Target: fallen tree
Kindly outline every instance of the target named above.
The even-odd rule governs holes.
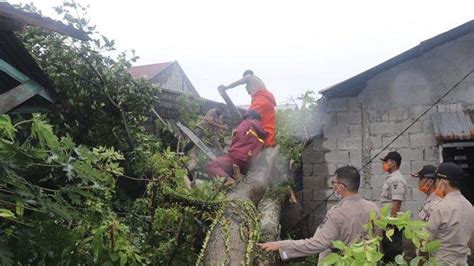
[[[217,216],[210,228],[197,263],[199,265],[239,265],[243,264],[248,265],[252,264],[255,245],[258,239],[260,230],[260,221],[256,206],[260,202],[266,191],[272,185],[272,179],[271,175],[274,162],[278,154],[279,148],[272,148],[264,151],[259,162],[253,165],[246,178],[240,181],[232,191],[227,194],[227,201],[219,211]]]

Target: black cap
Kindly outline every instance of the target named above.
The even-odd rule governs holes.
[[[436,167],[432,165],[424,165],[420,170],[413,174],[412,175],[413,177],[424,178],[435,178]]]
[[[435,178],[440,178],[450,180],[461,180],[461,179],[463,175],[463,171],[459,166],[454,163],[450,162],[445,162],[447,163],[441,163],[438,167],[435,173]]]
[[[400,154],[397,152],[395,151],[391,151],[393,152],[389,152],[384,158],[381,158],[382,161],[385,161],[392,160],[396,162],[398,166],[400,166],[402,158]]]

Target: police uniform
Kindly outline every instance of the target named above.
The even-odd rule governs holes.
[[[463,196],[458,189],[449,193],[436,205],[428,221],[428,230],[432,235],[432,239],[438,239],[441,243],[441,248],[434,254],[438,263],[442,265],[467,265],[467,257],[470,253],[468,243],[474,230],[474,210],[472,204]],[[449,180],[460,180],[462,177],[462,171],[458,166],[453,163],[442,163],[439,166],[435,175],[437,178],[441,178]]]
[[[434,208],[442,199],[436,195],[437,194],[433,192],[428,195],[424,202],[422,207],[418,215],[418,219],[427,222]],[[432,185],[434,185],[435,177],[434,175],[436,171],[436,167],[432,165],[425,165],[417,172],[412,174],[411,176],[416,178],[429,180],[433,181]],[[428,193],[429,189],[428,187],[425,192],[422,190],[423,193]]]
[[[396,170],[386,177],[383,184],[380,202],[382,206],[389,205],[390,211],[392,208],[393,200],[397,200],[403,202],[405,199],[407,191],[407,184],[406,180],[399,170]],[[391,238],[392,239],[387,238],[385,234],[383,234],[381,245],[384,255],[383,261],[387,263],[387,262],[394,261],[395,257],[403,252],[402,241],[402,231],[395,227],[394,228],[394,233]],[[397,152],[392,151],[388,153],[385,157],[380,160],[385,161],[392,160],[397,162],[398,166],[400,165],[402,160],[401,155]],[[403,211],[403,203],[400,208],[400,211]]]
[[[391,209],[392,200],[396,200],[404,202],[407,191],[407,183],[404,177],[398,169],[386,177],[382,187],[382,192],[380,201],[382,205],[389,204]]]
[[[418,218],[423,221],[428,221],[435,207],[440,203],[442,199],[436,195],[437,194],[433,192],[428,196],[424,202],[422,207],[418,215]]]
[[[358,236],[365,234],[364,224],[367,224],[370,218],[370,212],[374,211],[378,213],[378,209],[376,204],[361,198],[360,195],[356,195],[344,198],[335,206],[328,211],[325,218],[316,231],[312,238],[300,240],[286,240],[278,242],[279,252],[282,259],[287,260],[293,258],[313,255],[320,253],[319,260],[320,264],[326,255],[330,254],[332,241],[340,240],[347,244],[351,243]]]

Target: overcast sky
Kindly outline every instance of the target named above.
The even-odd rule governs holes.
[[[206,98],[222,101],[216,89],[219,84],[228,84],[241,77],[244,70],[251,69],[262,78],[277,99],[277,103],[285,103],[309,90],[317,91],[349,78],[378,64],[416,45],[425,40],[473,19],[474,1],[408,1],[404,0],[392,1],[334,1],[295,0],[291,1],[267,0],[166,0],[137,0],[131,1],[93,0],[76,0],[80,3],[90,5],[89,16],[100,32],[116,41],[118,50],[135,50],[140,57],[138,65],[177,60],[200,94]],[[35,5],[47,16],[56,17],[52,7],[60,4],[63,0],[34,0]],[[229,93],[236,104],[247,104],[250,100],[243,87],[237,87]],[[9,0],[11,4],[25,1]]]

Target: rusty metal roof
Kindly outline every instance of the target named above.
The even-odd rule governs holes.
[[[438,141],[469,140],[474,139],[474,126],[471,118],[471,114],[463,112],[444,112],[440,113],[433,113],[431,116],[433,123],[435,136]]]
[[[162,63],[152,64],[147,65],[135,66],[128,69],[128,71],[132,76],[132,77],[136,79],[140,78],[144,78],[149,80],[153,78],[161,72],[173,64],[175,62],[166,62]]]

